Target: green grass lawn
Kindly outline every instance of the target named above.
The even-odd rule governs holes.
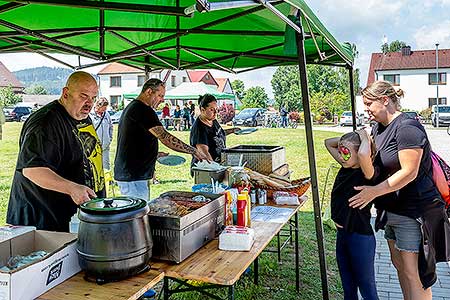
[[[244,300],[257,299],[299,299],[306,300],[321,299],[321,284],[312,204],[311,193],[307,192],[310,198],[303,208],[299,218],[300,226],[300,270],[301,290],[299,294],[295,292],[294,247],[289,245],[282,254],[282,264],[278,264],[276,254],[262,253],[260,261],[260,286],[254,286],[252,276],[244,276],[238,283],[236,290],[236,299]],[[292,172],[291,179],[308,176],[309,172],[305,133],[303,129],[269,129],[263,128],[252,134],[240,136],[230,135],[227,139],[227,145],[232,146],[240,144],[251,144],[280,145],[286,147],[286,157]],[[23,123],[9,123],[3,125],[3,139],[0,143],[0,223],[5,224],[6,213],[13,173],[17,159],[19,134]],[[189,162],[176,167],[169,167],[156,164],[156,175],[161,184],[151,185],[151,198],[156,197],[162,192],[172,190],[190,190],[194,180],[189,175]],[[334,251],[335,235],[334,231],[325,227],[325,242],[330,294],[330,299],[343,299],[342,290],[336,264]],[[322,144],[324,139],[339,134],[321,131],[314,131],[317,170],[319,181],[320,196],[322,197],[327,171],[333,161]],[[173,296],[177,299],[204,299],[204,297],[195,293]],[[326,188],[325,205],[328,205],[330,192],[334,176],[328,180]],[[172,133],[184,141],[189,141],[189,131]],[[116,138],[111,149],[111,161],[113,163],[116,145]],[[160,151],[173,152],[161,144]],[[190,156],[182,155],[190,162]],[[277,245],[273,240],[271,246]],[[115,135],[118,130],[115,126]],[[111,190],[109,196],[113,195]]]

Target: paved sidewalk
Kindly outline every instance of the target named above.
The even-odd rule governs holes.
[[[385,231],[379,231],[376,235],[377,247],[375,257],[375,271],[378,293],[380,300],[401,300],[403,299],[396,271],[390,260],[390,255],[387,243],[383,236]],[[439,263],[437,266],[437,270],[438,280],[432,288],[433,296],[433,300],[450,300],[450,266],[446,263]]]

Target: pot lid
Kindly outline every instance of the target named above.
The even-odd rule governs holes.
[[[91,213],[107,213],[116,213],[134,210],[139,209],[147,205],[146,201],[141,199],[129,197],[116,197],[112,198],[96,198],[81,204],[80,209],[86,212]]]

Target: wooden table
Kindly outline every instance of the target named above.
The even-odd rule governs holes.
[[[130,300],[136,300],[164,278],[164,273],[156,270],[151,270],[146,272],[121,281],[109,283],[101,285],[83,280],[84,272],[81,272],[53,288],[38,298],[41,300],[59,300],[63,299],[78,300]]]
[[[228,287],[228,299],[234,299],[234,285],[249,266],[254,262],[255,272],[255,283],[258,283],[258,257],[270,242],[280,231],[285,224],[290,223],[292,218],[294,218],[293,225],[295,236],[296,276],[296,286],[299,290],[299,262],[298,239],[298,211],[301,206],[288,206],[293,210],[286,223],[256,222],[252,222],[252,227],[255,231],[255,241],[250,251],[246,252],[234,251],[223,251],[218,249],[218,239],[213,240],[201,248],[185,260],[179,264],[159,261],[152,264],[152,269],[165,273],[164,284],[164,299],[167,300],[171,295],[176,293],[194,290],[203,293],[212,298],[216,299],[220,298],[206,291],[207,288]],[[195,280],[210,284],[210,286],[203,286],[199,288],[186,281]],[[170,289],[169,280],[179,283],[183,288]]]

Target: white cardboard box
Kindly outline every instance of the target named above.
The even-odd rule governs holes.
[[[10,257],[16,255],[27,255],[34,251],[43,250],[50,253],[42,259],[28,265],[9,272],[4,272],[0,271],[0,300],[24,300],[33,299],[39,296],[48,290],[61,283],[81,270],[78,261],[78,256],[76,250],[76,241],[77,235],[69,233],[44,231],[40,230],[33,230],[0,242],[0,265],[4,266]]]

